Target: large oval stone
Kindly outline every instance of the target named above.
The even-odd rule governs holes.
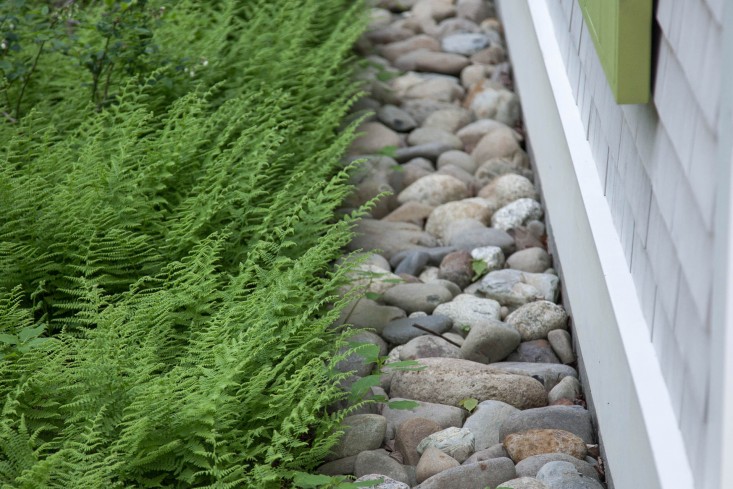
[[[551,453],[564,453],[583,461],[587,454],[587,448],[585,442],[579,437],[567,431],[554,429],[532,429],[519,433],[511,434],[506,436],[503,441],[504,446],[511,459],[516,463],[520,462],[525,459],[537,455]]]
[[[418,361],[426,367],[422,370],[400,371],[395,373],[391,385],[391,396],[449,405],[458,406],[462,399],[474,398],[480,401],[495,400],[501,401],[521,409],[546,406],[547,402],[547,395],[544,387],[540,382],[530,377],[521,375],[505,374],[490,366],[466,360],[447,358],[425,358]]]

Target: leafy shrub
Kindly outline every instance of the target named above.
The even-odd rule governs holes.
[[[336,427],[344,415],[327,409],[344,396],[337,383],[345,377],[334,369],[346,338],[330,328],[349,298],[337,297],[346,272],[331,266],[349,239],[353,216],[338,221],[333,214],[348,192],[348,172],[338,162],[354,131],[338,129],[356,91],[351,79],[350,47],[365,25],[362,5],[345,0],[185,1],[177,2],[108,1],[77,4],[55,23],[47,20],[62,14],[55,2],[11,2],[17,31],[18,51],[1,59],[7,98],[21,97],[21,108],[0,124],[0,140],[8,141],[0,156],[0,394],[3,404],[0,425],[0,479],[5,487],[280,487],[317,465],[338,437]],[[45,39],[33,40],[34,28],[44,32]],[[22,73],[12,80],[7,75],[16,66]]]

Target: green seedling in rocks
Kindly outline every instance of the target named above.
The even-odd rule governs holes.
[[[474,273],[472,280],[474,282],[480,278],[485,275],[488,270],[488,265],[484,260],[478,259],[473,259],[471,265],[472,269]]]
[[[459,402],[459,406],[463,407],[465,409],[470,413],[477,407],[479,401],[477,399],[473,398],[464,398]]]

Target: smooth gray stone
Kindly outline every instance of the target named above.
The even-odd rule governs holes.
[[[479,321],[470,325],[470,329],[461,348],[461,352],[466,359],[482,363],[486,363],[497,362],[505,359],[520,343],[520,335],[513,326],[497,320],[487,319],[488,320]]]
[[[516,408],[504,402],[492,400],[488,400],[480,403],[466,421],[463,427],[473,432],[475,439],[475,448],[476,452],[482,451],[495,446],[500,443],[503,438],[500,434],[500,428],[506,420],[516,414],[521,412]]]
[[[502,230],[488,227],[471,227],[467,229],[457,229],[453,226],[449,226],[444,241],[447,244],[456,248],[471,251],[474,249],[489,246],[499,246],[504,254],[511,254],[516,248],[514,240],[509,234]]]
[[[356,455],[355,455],[341,459],[334,460],[321,465],[315,471],[321,474],[333,476],[340,475],[353,475],[354,471],[354,466],[357,456]]]
[[[467,465],[480,462],[486,460],[498,458],[508,458],[508,454],[501,443],[498,443],[488,448],[478,451],[477,451],[462,464]]]
[[[428,264],[438,266],[446,255],[457,250],[457,248],[448,246],[449,247],[436,247],[423,249],[418,251],[428,254]],[[411,250],[407,250],[405,251],[394,254],[390,260],[390,265],[395,268],[398,267],[402,260],[406,258],[411,253],[415,251]]]
[[[401,163],[406,162],[414,158],[422,157],[435,162],[442,153],[455,149],[452,145],[437,142],[439,143],[431,143],[408,147],[398,148],[395,152],[395,159]]]
[[[373,450],[381,446],[387,426],[387,419],[383,416],[372,414],[362,414],[345,417],[342,423],[344,433],[337,445],[332,448],[330,453],[326,460],[331,461],[352,456],[366,450]]]
[[[382,449],[365,451],[357,455],[354,465],[354,476],[359,477],[370,474],[380,474],[406,484],[410,483],[409,477],[402,464],[390,457],[387,451]]]
[[[417,122],[405,111],[393,105],[385,105],[377,110],[377,118],[383,123],[392,129],[399,132],[408,132],[417,127]]]
[[[582,392],[582,387],[579,381],[573,377],[564,377],[548,394],[548,401],[551,403],[563,399],[571,400],[572,401],[581,396]]]
[[[416,250],[408,253],[399,263],[399,264],[394,271],[395,274],[406,274],[418,277],[428,262],[430,257],[429,254],[423,251]]]
[[[369,474],[361,477],[355,480],[354,482],[363,482],[375,480],[381,480],[382,482],[375,485],[367,486],[363,486],[363,489],[410,489],[411,486],[402,482],[395,480],[383,475],[377,474]]]
[[[385,438],[385,442],[394,438],[397,430],[402,423],[409,419],[416,418],[425,418],[433,421],[438,424],[441,428],[456,427],[460,428],[463,424],[466,415],[466,411],[458,407],[450,406],[441,404],[419,401],[414,409],[391,409],[388,404],[384,406],[382,414],[387,420],[387,428]],[[390,401],[401,401],[406,399],[394,397]]]
[[[504,439],[507,435],[531,429],[559,429],[575,434],[589,444],[594,443],[594,434],[590,412],[579,406],[549,406],[540,408],[529,409],[514,413],[504,419],[499,430],[500,441]]]
[[[507,481],[516,478],[516,474],[513,462],[507,458],[496,458],[468,465],[463,465],[443,471],[429,478],[419,485],[417,489],[484,489],[488,486],[494,488]]]
[[[603,489],[603,485],[593,478],[587,477],[579,473],[572,462],[560,461],[552,461],[544,465],[538,472],[536,477],[539,481],[543,482],[548,489]]]
[[[554,363],[561,363],[555,354],[549,342],[543,339],[527,341],[521,342],[515,351],[510,354],[506,359],[507,361],[514,362]]]
[[[593,467],[590,463],[576,458],[570,455],[562,453],[548,453],[529,457],[516,464],[517,477],[535,477],[540,469],[546,464],[553,461],[563,461],[572,463],[578,472],[589,478],[600,480],[598,472]]]
[[[483,34],[473,33],[458,33],[447,36],[442,39],[442,47],[443,51],[451,53],[461,54],[466,56],[470,56],[489,46],[490,42],[489,37]]]
[[[506,372],[510,373],[530,376],[542,382],[545,388],[548,392],[559,383],[562,378],[569,376],[577,378],[578,376],[577,371],[568,365],[521,362],[498,362],[491,364],[491,367],[497,368]]]
[[[353,352],[350,356],[338,363],[336,368],[341,372],[352,372],[356,375],[362,377],[369,375],[374,367],[374,363],[367,363],[363,355]],[[369,331],[361,331],[349,338],[349,342],[353,345],[345,346],[341,351],[343,352],[350,348],[359,344],[367,344],[376,345],[379,349],[379,355],[382,356],[386,355],[388,350],[386,342],[378,335]]]
[[[416,337],[429,334],[419,329],[412,326],[418,324],[436,333],[441,334],[449,330],[452,326],[452,320],[445,316],[435,315],[398,319],[387,324],[383,330],[382,337],[390,343],[398,345],[404,344]]]

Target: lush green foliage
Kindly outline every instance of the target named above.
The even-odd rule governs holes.
[[[0,34],[9,40],[0,52],[5,121],[0,124],[0,335],[0,481],[3,487],[35,488],[166,487],[286,487],[296,475],[305,487],[312,478],[302,475],[320,461],[338,436],[334,430],[343,415],[327,409],[342,397],[335,365],[346,339],[329,328],[348,299],[337,297],[346,270],[331,267],[350,237],[351,218],[337,220],[333,213],[348,192],[347,175],[338,162],[353,133],[338,130],[355,92],[350,75],[350,47],[365,26],[361,6],[348,0],[323,0],[32,2],[16,0],[2,3]]]

